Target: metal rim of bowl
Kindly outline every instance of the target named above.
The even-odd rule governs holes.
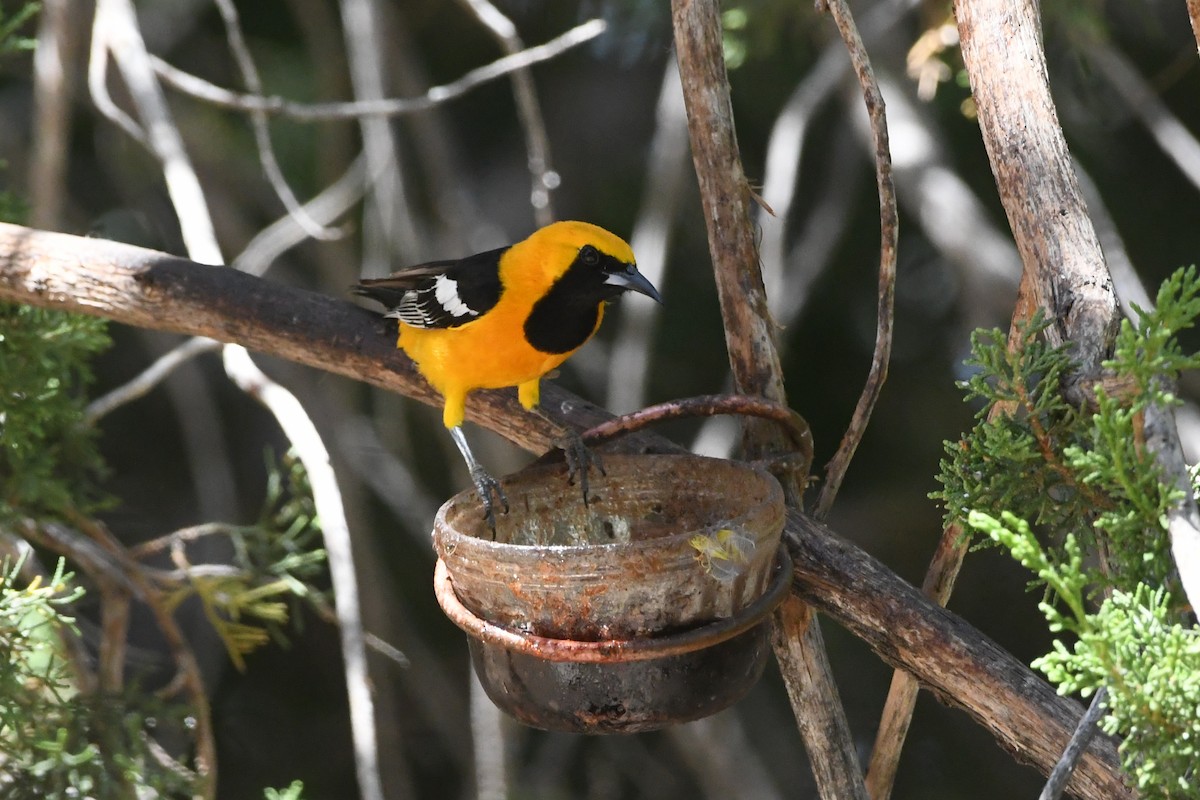
[[[622,542],[591,542],[575,544],[529,544],[490,540],[458,529],[447,520],[451,508],[459,503],[469,504],[479,509],[477,519],[483,519],[482,509],[474,489],[470,488],[460,492],[441,506],[435,515],[434,538],[440,561],[440,547],[455,548],[463,541],[474,549],[485,553],[529,549],[533,550],[551,548],[556,552],[568,553],[603,548],[621,548],[627,550],[655,549],[672,540],[687,541],[695,532],[689,532],[640,541]],[[736,525],[743,519],[760,515],[762,506],[777,504],[782,507],[784,500],[782,487],[769,471],[754,464],[691,454],[619,454],[618,458],[665,458],[719,463],[724,468],[747,471],[767,480],[767,496],[757,505],[730,520],[730,524]],[[560,464],[535,464],[516,474],[526,476],[530,473],[565,470],[565,466]],[[500,481],[510,490],[514,488],[507,483],[515,476],[510,475]]]
[[[500,646],[507,650],[550,661],[588,663],[626,663],[680,655],[718,644],[745,632],[761,622],[781,603],[791,587],[791,562],[786,547],[781,544],[776,556],[776,575],[764,593],[734,616],[717,620],[699,627],[660,637],[649,636],[626,639],[587,641],[551,638],[516,631],[480,618],[464,606],[455,593],[451,576],[443,560],[439,558],[435,567],[434,584],[437,599],[447,617],[470,636],[485,643]]]

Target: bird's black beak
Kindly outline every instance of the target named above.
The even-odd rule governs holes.
[[[605,280],[606,284],[617,286],[625,290],[631,290],[642,294],[651,298],[660,304],[663,304],[663,299],[657,290],[637,269],[635,264],[625,264],[622,269],[608,273]]]

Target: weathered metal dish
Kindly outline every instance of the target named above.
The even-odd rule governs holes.
[[[598,733],[643,731],[712,714],[742,697],[761,675],[769,650],[767,616],[788,592],[792,570],[779,543],[784,511],[781,488],[768,473],[739,463],[691,456],[609,456],[605,457],[606,475],[594,477],[587,507],[560,467],[535,467],[502,482],[512,508],[499,516],[494,541],[473,491],[455,496],[438,512],[433,539],[440,557],[435,580],[438,599],[447,615],[468,633],[472,658],[484,688],[497,705],[525,723],[547,729]],[[722,531],[734,531],[740,546],[735,560],[718,565],[702,556],[691,540],[697,536],[715,537]]]

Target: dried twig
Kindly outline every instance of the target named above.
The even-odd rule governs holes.
[[[955,9],[964,61],[970,79],[982,135],[1003,204],[1023,263],[1031,301],[1053,322],[1046,335],[1054,346],[1070,342],[1081,380],[1094,380],[1108,351],[1118,315],[1116,300],[1098,241],[1075,177],[1069,152],[1049,88],[1036,0],[957,0]]]
[[[1097,734],[1099,721],[1104,714],[1107,691],[1103,686],[1096,691],[1088,708],[1079,723],[1060,759],[1051,772],[1038,800],[1057,800],[1065,790],[1071,776],[1074,772],[1088,745]]]
[[[215,340],[200,337],[190,339],[159,357],[148,367],[131,380],[89,403],[86,409],[84,420],[87,425],[94,425],[103,417],[121,406],[145,396],[164,380],[178,367],[200,354],[219,349],[222,345]]]
[[[244,392],[258,400],[271,411],[305,468],[312,490],[314,504],[321,521],[322,537],[327,551],[341,641],[360,794],[365,799],[382,798],[373,703],[365,651],[364,633],[350,535],[339,488],[323,441],[304,409],[292,394],[268,378],[254,363],[244,347],[228,344],[223,351],[225,368],[230,377]]]
[[[312,483],[315,507],[321,518],[337,600],[351,710],[351,721],[360,790],[368,800],[382,797],[376,741],[374,713],[368,685],[365,652],[348,528],[337,485],[323,444],[304,411],[292,395],[265,378],[241,346],[228,345],[224,352],[227,372],[242,389],[261,399],[275,415],[295,447]],[[183,230],[185,244],[193,258],[221,264],[221,255],[203,193],[153,71],[130,0],[98,0],[96,29],[103,32],[133,97],[146,130],[148,146],[162,164],[166,183]],[[215,775],[215,761],[203,765]]]
[[[849,52],[853,68],[861,86],[874,142],[876,175],[880,206],[880,262],[878,284],[877,329],[874,350],[869,374],[847,430],[827,468],[823,484],[813,510],[814,516],[820,520],[828,514],[855,452],[863,436],[886,377],[891,353],[898,230],[898,220],[884,103],[867,54],[848,6],[844,0],[825,0],[825,5],[832,17]]]
[[[110,43],[108,39],[110,27],[103,9],[98,2],[93,19],[89,48],[88,83],[90,96],[98,111],[121,129],[134,140],[149,148],[145,132],[128,114],[115,103],[108,91],[107,85],[109,52]]]
[[[752,798],[756,800],[782,800],[789,795],[777,786],[769,769],[769,763],[757,742],[750,739],[746,732],[753,719],[740,716],[733,708],[687,724],[671,726],[664,732],[674,744],[681,757],[689,766],[701,784],[700,796],[706,798]]]
[[[368,172],[372,176],[371,189],[366,195],[362,217],[362,273],[368,275],[377,275],[389,272],[392,257],[397,253],[412,255],[420,253],[420,242],[404,176],[400,167],[401,144],[388,120],[378,116],[368,116],[357,119]],[[386,97],[385,76],[383,4],[375,0],[338,0],[353,92],[356,100],[379,101]]]
[[[1082,200],[1049,91],[1035,3],[1027,0],[1014,4],[996,0],[961,0],[955,5],[964,55],[985,140],[1000,193],[1025,266],[1009,342],[1013,346],[1019,320],[1027,320],[1039,307],[1055,322],[1052,339],[1072,342],[1084,375],[1096,375],[1116,318],[1116,304],[1101,252]],[[872,763],[873,796],[887,797],[916,695],[916,680],[898,673],[894,677]],[[957,524],[945,529],[938,552],[926,575],[925,589],[942,604],[948,597],[967,545]],[[1009,413],[998,405],[992,413]]]
[[[767,206],[775,212],[772,220],[761,210],[758,216],[762,229],[760,247],[765,283],[773,310],[781,325],[786,327],[799,311],[805,299],[805,292],[797,290],[794,271],[788,267],[802,263],[797,259],[791,258],[786,245],[791,208],[796,197],[802,156],[810,125],[820,107],[834,94],[850,67],[844,44],[834,43],[827,46],[789,97],[773,124],[768,141],[761,194]],[[861,27],[863,38],[869,40],[883,32],[891,30],[920,0],[889,0],[873,6],[864,16]],[[847,211],[831,215],[829,222],[846,224]],[[829,190],[841,188],[849,182],[835,179]],[[804,285],[809,285],[816,276],[806,270]]]
[[[141,117],[146,146],[161,162],[167,189],[180,224],[183,240],[191,258],[202,263],[219,264],[224,263],[200,183],[192,167],[179,131],[173,121],[160,87],[154,76],[144,42],[140,34],[131,0],[97,0],[93,47],[105,47],[116,62]]]
[[[540,227],[550,224],[555,218],[552,196],[560,181],[559,175],[552,168],[550,155],[549,140],[531,72],[527,66],[512,72],[510,76],[513,86],[520,126],[525,136],[528,168],[533,179],[530,198],[536,224]],[[512,21],[487,0],[461,0],[482,24],[491,32],[507,55],[514,56],[526,49]]]
[[[1139,72],[1131,60],[1112,44],[1104,41],[1093,41],[1087,49],[1089,63],[1095,66],[1155,140],[1163,152],[1178,168],[1180,172],[1195,188],[1200,189],[1200,142],[1162,100],[1154,88]]]
[[[582,436],[586,442],[596,444],[630,433],[657,422],[688,417],[728,414],[771,420],[779,424],[787,433],[793,453],[801,459],[794,465],[801,481],[807,477],[813,456],[813,443],[808,423],[791,408],[759,397],[744,395],[705,395],[660,403],[615,418],[584,432]]]
[[[371,116],[388,117],[416,113],[457,98],[486,83],[508,75],[515,71],[549,60],[600,35],[608,27],[603,20],[594,19],[575,27],[547,42],[472,70],[453,82],[433,87],[419,97],[398,99],[360,100],[351,102],[303,103],[276,96],[262,96],[233,92],[178,69],[160,59],[151,57],[155,70],[164,83],[179,91],[218,106],[241,111],[261,111],[268,114],[284,116],[300,122],[311,122],[356,119]]]
[[[252,111],[249,115],[260,162],[268,181],[288,212],[305,231],[308,236],[318,239],[331,239],[339,236],[339,232],[325,227],[310,217],[301,205],[283,173],[272,145],[267,114],[261,111]],[[226,29],[226,38],[235,62],[249,93],[259,95],[263,94],[262,82],[242,32],[238,11],[232,0],[215,0]]]
[[[894,135],[891,139],[895,183],[899,200],[929,242],[933,244],[959,276],[961,287],[957,306],[962,328],[991,327],[1010,314],[1021,274],[1021,263],[1010,234],[994,221],[994,216],[967,182],[954,170],[948,156],[950,150],[928,112],[904,86],[883,76],[880,81]]]
[[[511,795],[507,772],[507,745],[511,737],[506,732],[507,723],[502,713],[486,694],[474,669],[468,675],[471,732],[474,752],[475,788],[475,800],[505,800]]]
[[[28,185],[31,196],[30,222],[34,227],[55,229],[59,227],[66,185],[66,172],[76,54],[81,45],[81,30],[87,19],[81,14],[72,12],[70,0],[44,0],[40,17],[37,46],[33,57],[35,111]]]
[[[290,248],[306,240],[308,231],[290,214],[286,214],[257,233],[232,263],[235,268],[256,275],[263,275],[274,261]],[[360,153],[340,177],[302,206],[306,216],[321,225],[330,225],[354,206],[362,197],[370,179],[366,172],[365,157]]]
[[[196,356],[220,348],[220,343],[205,337],[195,337],[182,343],[160,357],[133,379],[91,402],[86,409],[85,422],[93,426],[104,416],[123,405],[143,397],[174,372],[181,365]],[[279,255],[307,238],[307,230],[294,215],[288,213],[256,235],[234,261],[234,267],[257,275],[263,274]],[[360,198],[366,184],[362,157],[356,159],[341,178],[305,204],[305,215],[319,224],[327,225],[346,211]]]

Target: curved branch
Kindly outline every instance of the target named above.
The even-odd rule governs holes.
[[[420,96],[409,98],[387,98],[346,102],[304,103],[277,96],[262,96],[231,91],[183,71],[156,57],[151,58],[155,71],[163,82],[176,90],[218,106],[235,110],[285,116],[299,122],[312,122],[359,118],[371,116],[396,116],[425,111],[439,104],[459,97],[485,83],[553,58],[565,51],[591,40],[605,31],[606,23],[598,18],[575,27],[547,42],[474,69],[450,83],[433,87]]]
[[[858,446],[861,441],[887,375],[892,345],[898,236],[898,209],[892,175],[892,161],[883,98],[863,42],[845,0],[826,0],[827,7],[849,52],[854,71],[859,82],[870,123],[880,209],[880,253],[877,300],[877,328],[870,370],[848,426],[835,454],[827,466],[825,480],[814,507],[814,515],[821,520],[828,514]]]

